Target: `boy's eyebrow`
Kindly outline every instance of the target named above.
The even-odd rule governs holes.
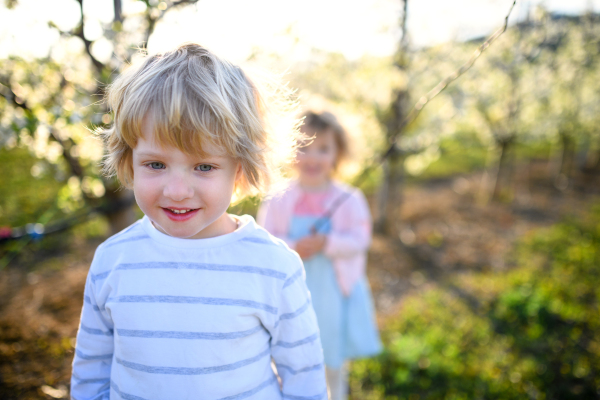
[[[164,156],[164,155],[160,153],[148,152],[140,152],[142,153],[137,153],[138,157],[159,157],[159,158]]]
[[[158,152],[153,152],[145,151],[147,152],[143,152],[137,153],[138,158],[165,158],[165,154]],[[219,160],[227,156],[225,155],[212,154],[210,155],[197,155],[198,158],[202,161],[206,161]]]

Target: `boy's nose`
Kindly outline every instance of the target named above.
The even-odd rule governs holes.
[[[175,201],[182,201],[189,198],[193,197],[194,191],[191,184],[190,185],[189,180],[182,176],[171,176],[168,180],[164,187],[163,194],[166,197],[171,199]]]

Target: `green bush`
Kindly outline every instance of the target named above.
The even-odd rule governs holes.
[[[50,208],[54,207],[61,188],[66,184],[54,178],[56,167],[34,156],[25,148],[16,147],[10,150],[0,147],[0,161],[4,172],[0,180],[0,226],[15,227],[38,221]],[[31,176],[36,167],[40,171],[36,177]]]
[[[442,287],[432,285],[421,293],[407,296],[398,316],[388,321],[382,333],[386,349],[378,358],[354,362],[351,373],[352,397],[359,399],[588,399],[600,397],[600,316],[598,301],[600,290],[600,207],[591,212],[586,221],[570,221],[539,231],[524,239],[516,248],[516,267],[508,272],[467,274]]]

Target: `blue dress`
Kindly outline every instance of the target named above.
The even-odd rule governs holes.
[[[332,262],[324,254],[320,253],[304,261],[306,273],[306,280],[318,321],[326,366],[336,369],[341,367],[344,361],[348,359],[366,357],[374,355],[381,351],[381,344],[374,316],[374,311],[369,284],[365,275],[355,285],[350,296],[346,297],[342,293],[337,282]],[[297,240],[310,234],[310,230],[318,218],[314,216],[304,216],[293,215],[288,236],[293,240]],[[319,229],[319,233],[327,234],[332,228],[329,221]]]

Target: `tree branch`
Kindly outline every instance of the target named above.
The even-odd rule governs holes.
[[[166,9],[162,10],[157,17],[152,17],[152,9],[148,8],[146,14],[146,18],[148,25],[145,36],[145,42],[146,47],[150,37],[154,31],[157,22],[163,18],[166,13],[170,10],[181,6],[186,5],[196,4],[199,0],[178,0],[180,1],[175,1],[168,5]]]
[[[491,134],[496,144],[500,144],[503,142],[504,138],[508,136],[506,133],[506,129],[499,124],[495,123],[492,119],[487,110],[485,104],[481,101],[476,101],[476,109],[477,109],[488,126]]]
[[[63,156],[67,162],[73,175],[81,179],[84,177],[84,170],[78,158],[71,155],[70,150],[74,144],[73,139],[62,140],[55,127],[49,125],[50,131],[50,138],[60,144],[63,150]],[[24,99],[20,102],[16,101],[18,97],[10,87],[10,84],[5,82],[0,82],[0,92],[5,99],[6,99],[16,107],[23,109],[28,115],[32,116],[34,115],[33,111]],[[61,90],[66,82],[66,81],[63,76],[61,83]],[[84,192],[84,197],[89,198]]]
[[[397,151],[397,139],[399,135],[405,127],[415,120],[422,110],[429,102],[443,91],[449,84],[457,79],[470,69],[485,50],[487,50],[492,43],[505,32],[508,26],[508,21],[516,3],[516,0],[514,0],[505,18],[503,26],[494,32],[474,53],[471,58],[458,69],[446,77],[425,95],[420,98],[411,111],[401,123],[394,134],[390,138],[390,144],[386,151],[368,165],[354,182],[354,186],[360,186],[367,177],[373,168],[380,164]],[[332,216],[339,207],[348,197],[348,195],[340,195],[332,204],[325,214],[317,220],[312,228],[316,230],[328,219]]]
[[[10,83],[0,82],[0,92],[4,98],[10,102],[14,106],[22,109],[28,112],[32,112],[32,111],[25,100],[21,102],[17,100],[19,98],[10,87]]]
[[[505,32],[508,26],[508,21],[517,0],[514,0],[505,19],[504,25],[493,33],[485,42],[476,49],[471,58],[458,69],[446,77],[425,95],[420,98],[400,126],[396,135],[397,136],[404,128],[415,120],[426,105],[433,99],[446,89],[448,85],[457,79],[469,70],[483,53],[493,42]]]
[[[122,7],[122,1],[120,0],[113,0],[114,16],[114,22],[123,22]]]
[[[106,66],[92,55],[91,50],[91,46],[92,42],[86,39],[84,34],[85,20],[83,9],[83,0],[77,0],[80,6],[80,22],[78,26],[71,32],[66,33],[61,31],[61,33],[66,34],[73,36],[79,37],[84,43],[85,48],[88,55],[98,73],[100,75]]]

